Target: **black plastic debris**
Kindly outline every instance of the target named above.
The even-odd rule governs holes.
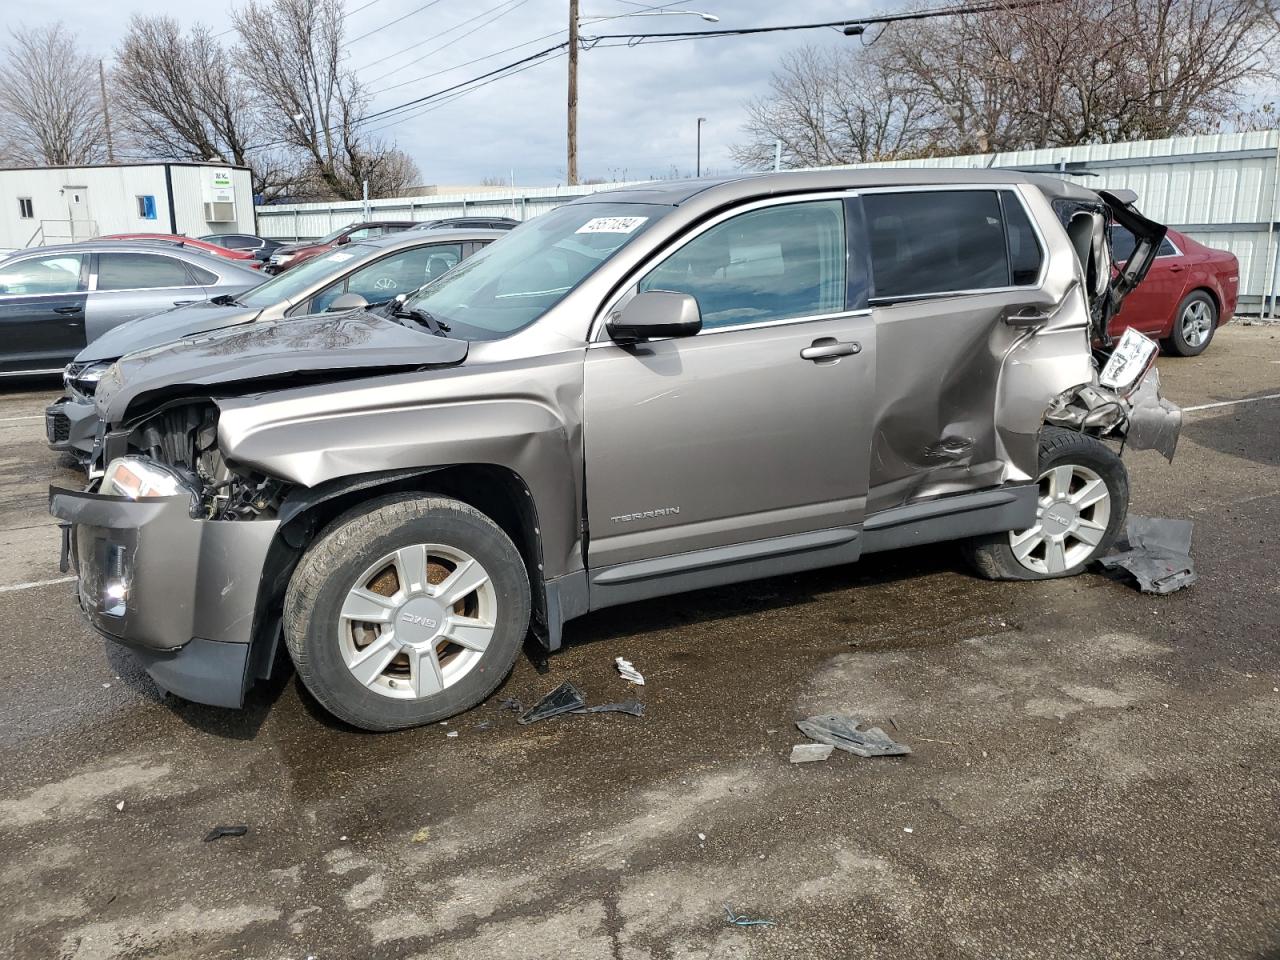
[[[644,715],[645,707],[644,703],[632,700],[614,703],[603,704],[577,709],[571,712],[577,714],[585,714],[619,712],[639,717]]]
[[[517,718],[518,724],[528,724],[575,711],[587,706],[585,697],[571,682],[566,681]]]
[[[209,842],[217,840],[223,837],[238,837],[246,835],[249,828],[245,825],[220,825],[209,831],[203,838],[204,842]]]
[[[724,905],[724,909],[726,920],[729,924],[741,927],[764,926],[772,926],[777,925],[775,921],[764,919],[756,919],[750,918],[744,915],[739,915],[728,905]]]
[[[855,718],[835,715],[823,715],[810,717],[796,722],[796,726],[812,740],[864,757],[910,755],[910,748],[895,741],[880,728],[874,727],[864,730],[858,729],[862,721]]]
[[[1107,570],[1123,569],[1133,577],[1142,592],[1163,595],[1188,587],[1198,579],[1190,553],[1193,525],[1191,521],[1131,516],[1127,519],[1125,536],[1117,544],[1118,552],[1100,559],[1099,564]]]
[[[506,709],[519,713],[523,712],[524,708],[521,701],[514,698],[507,698],[500,701],[498,705],[499,709]]]

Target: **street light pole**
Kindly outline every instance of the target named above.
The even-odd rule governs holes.
[[[567,183],[571,186],[578,184],[577,147],[577,84],[579,45],[579,0],[569,0],[568,68],[567,135]]]
[[[701,130],[702,124],[706,122],[706,117],[697,117],[697,137],[696,160],[696,176],[701,177]]]

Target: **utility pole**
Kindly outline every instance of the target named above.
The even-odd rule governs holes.
[[[701,128],[703,123],[705,123],[707,118],[703,117],[697,117],[697,137],[696,160],[696,177],[701,177]]]
[[[114,163],[114,155],[110,119],[109,105],[105,81],[105,72],[103,61],[99,59],[99,72],[101,104],[103,115],[108,163]]]
[[[579,45],[579,0],[569,0],[568,61],[567,140],[567,182],[569,186],[578,185],[577,142],[577,84]]]

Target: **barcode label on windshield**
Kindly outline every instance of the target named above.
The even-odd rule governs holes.
[[[598,233],[613,233],[628,234],[634,231],[647,221],[648,217],[636,216],[626,216],[622,217],[600,217],[589,220],[574,232],[579,234]]]

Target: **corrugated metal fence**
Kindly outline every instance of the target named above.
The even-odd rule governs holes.
[[[1268,306],[1275,311],[1280,282],[1280,131],[1261,132],[1204,136],[896,162],[886,166],[963,167],[1013,167],[1047,172],[1064,171],[1090,188],[1133,188],[1144,213],[1206,244],[1232,250],[1241,264],[1241,312],[1258,313]],[[421,220],[470,215],[492,215],[528,219],[578,197],[627,185],[620,184],[524,189],[514,192],[421,197],[370,201],[374,216]],[[263,236],[286,239],[315,238],[363,217],[359,201],[257,207],[258,229]]]

